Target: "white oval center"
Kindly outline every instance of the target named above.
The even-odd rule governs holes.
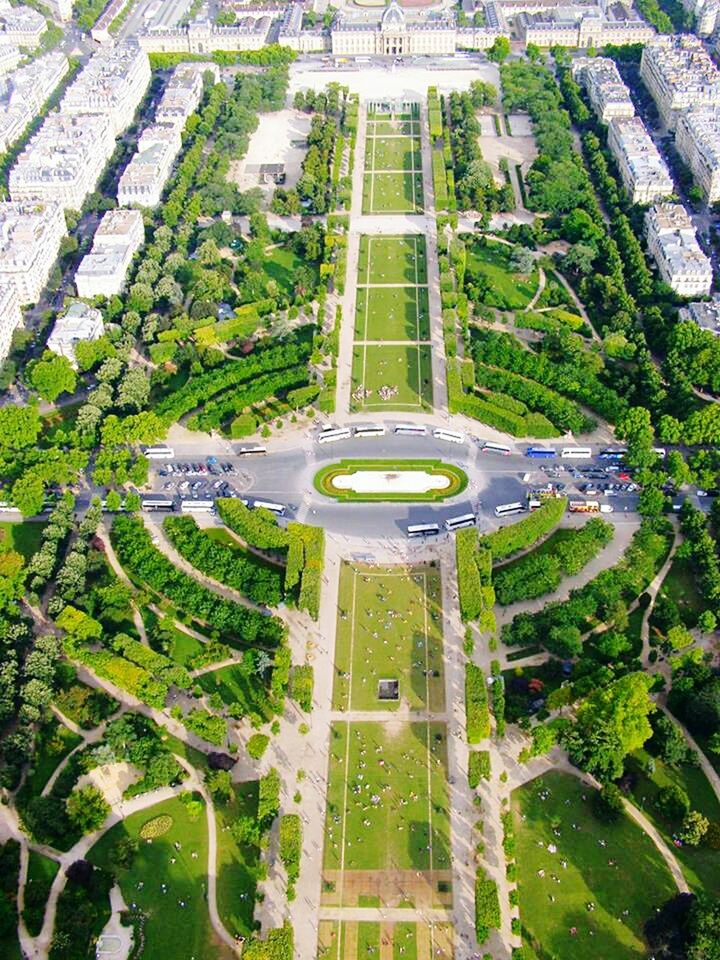
[[[362,470],[347,474],[342,474],[332,477],[330,483],[336,490],[347,490],[358,493],[402,493],[413,494],[445,489],[451,485],[451,478],[443,474],[431,474],[426,471],[404,471],[394,472]]]

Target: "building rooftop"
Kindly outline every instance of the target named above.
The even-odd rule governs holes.
[[[142,215],[139,210],[119,209],[113,209],[105,213],[95,233],[94,243],[106,247],[113,245],[125,246],[137,231],[142,237],[144,233]]]
[[[686,125],[694,141],[698,151],[711,169],[720,169],[720,108],[710,107],[695,107],[687,110],[680,120]]]
[[[52,220],[63,216],[60,204],[31,201],[14,202],[0,202],[0,263],[12,263],[16,269],[30,266],[34,259],[36,245],[44,240],[46,229]]]
[[[646,45],[643,52],[643,58],[652,63],[656,71],[662,78],[668,88],[685,91],[699,90],[709,88],[720,91],[720,74],[699,38],[688,34],[671,36],[658,36]]]
[[[636,182],[646,183],[658,180],[668,184],[672,189],[672,180],[668,169],[663,159],[648,133],[641,119],[637,116],[626,118],[615,118],[610,121],[610,128],[626,159],[629,170]]]

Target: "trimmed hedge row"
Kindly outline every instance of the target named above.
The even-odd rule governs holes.
[[[520,521],[501,528],[481,540],[481,545],[490,548],[494,560],[498,560],[531,546],[548,533],[558,524],[565,512],[567,505],[567,498],[553,498],[545,501],[542,506]]]
[[[476,665],[469,662],[466,666],[465,681],[465,699],[467,739],[469,744],[476,744],[490,736],[490,718],[486,683],[483,671]]]
[[[164,530],[170,541],[179,554],[193,566],[208,576],[237,590],[256,602],[276,607],[282,599],[282,575],[280,570],[249,552],[223,544],[209,537],[206,532],[200,529],[194,517],[188,516],[173,517],[167,516],[163,523]]]
[[[308,384],[309,370],[306,362],[259,376],[240,387],[233,387],[221,394],[218,398],[207,403],[200,412],[190,417],[187,422],[188,429],[209,432],[220,427],[223,423],[248,407]]]
[[[218,498],[216,502],[216,507],[223,522],[243,540],[250,545],[262,550],[286,550],[289,545],[289,534],[277,524],[277,518],[269,511],[262,508],[250,509],[237,498]]]
[[[295,894],[295,886],[300,873],[300,861],[302,849],[302,824],[298,814],[285,814],[279,820],[279,856],[286,870],[288,880],[287,899],[293,901]]]
[[[115,655],[106,650],[98,651],[91,650],[73,637],[67,637],[64,642],[64,649],[69,659],[79,662],[86,666],[99,677],[109,681],[150,706],[160,709],[164,708],[169,687],[168,683],[154,678],[147,670],[121,657]]]
[[[468,771],[468,782],[471,789],[476,789],[479,785],[481,780],[489,780],[491,773],[491,764],[489,751],[482,750],[469,752]]]
[[[480,631],[494,631],[496,626],[493,611],[495,596],[491,581],[492,573],[492,558],[489,550],[479,547],[478,531],[472,527],[456,532],[456,551],[458,586],[462,621],[478,620]]]
[[[175,606],[205,622],[222,633],[229,642],[244,645],[278,646],[285,634],[285,627],[279,619],[262,614],[224,599],[175,567],[167,557],[152,544],[151,536],[141,520],[134,517],[118,515],[114,519],[111,534],[112,542],[120,562],[132,578],[171,600]]]
[[[308,712],[312,711],[313,700],[314,678],[314,669],[310,664],[293,666],[290,672],[289,696],[296,701],[298,705],[303,711]]]
[[[501,922],[500,907],[497,886],[494,880],[489,879],[482,869],[478,868],[475,885],[475,917],[476,935],[479,945],[487,940],[492,929],[499,929]]]

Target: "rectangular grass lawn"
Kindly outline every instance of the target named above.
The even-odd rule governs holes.
[[[419,121],[407,119],[369,119],[367,126],[368,138],[382,136],[391,136],[400,135],[419,136],[420,130],[420,126]]]
[[[444,724],[399,723],[335,723],[332,727],[325,848],[325,868],[368,871],[409,870],[425,871],[447,869],[450,861],[448,797],[446,779],[446,729]]]
[[[411,284],[427,284],[427,272],[425,238],[421,235],[381,236],[364,236],[360,238],[358,266],[358,284],[382,284],[402,285]]]
[[[361,386],[370,393],[362,401],[352,401],[352,410],[411,410],[430,409],[432,405],[432,371],[430,344],[411,345],[356,344],[353,349],[352,383],[353,393]],[[379,394],[380,387],[388,387],[397,391],[385,401]]]
[[[365,167],[367,171],[409,171],[421,169],[421,146],[419,137],[399,135],[368,137],[365,155]]]
[[[423,205],[422,174],[406,172],[377,172],[373,174],[365,173],[363,212],[369,214],[396,213],[422,213]]]
[[[415,710],[443,711],[445,703],[444,692],[442,637],[441,578],[438,570],[427,565],[410,568],[372,568],[345,562],[341,571],[335,662],[333,705],[334,709],[375,710],[394,710],[401,704]],[[380,679],[399,680],[399,701],[382,701],[378,699],[378,683]]]
[[[429,339],[429,310],[427,289],[423,287],[375,287],[361,288],[357,290],[355,339],[375,341],[424,340]]]
[[[239,817],[246,816],[253,818],[257,817],[258,794],[258,783],[254,781],[234,784],[234,797],[230,803],[215,805],[218,843],[217,860],[217,903],[220,916],[231,935],[249,936],[253,929],[253,918],[255,903],[254,895],[256,886],[255,875],[259,860],[259,847],[236,843],[230,829]]]
[[[592,788],[585,787],[576,777],[553,771],[513,792],[512,801],[517,848],[518,882],[523,939],[530,957],[589,957],[607,960],[639,960],[648,956],[641,933],[646,920],[670,897],[677,893],[668,869],[650,838],[626,815],[615,825],[598,821],[591,812]],[[547,848],[556,845],[554,854]]]

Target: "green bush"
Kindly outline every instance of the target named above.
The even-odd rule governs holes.
[[[302,824],[298,814],[285,814],[280,818],[279,827],[279,856],[285,867],[288,879],[288,899],[292,899],[295,884],[299,876],[300,870],[300,862],[302,850]]]
[[[490,716],[489,712],[487,688],[484,674],[480,667],[469,662],[466,666],[465,679],[465,698],[467,739],[469,744],[476,744],[490,736]]]
[[[248,754],[252,759],[257,760],[261,759],[265,752],[269,744],[270,740],[269,736],[263,734],[255,733],[249,739],[247,745],[247,750]]]
[[[312,666],[307,664],[292,667],[290,674],[290,679],[289,694],[298,704],[301,710],[309,713],[312,709],[313,699],[314,671]]]
[[[227,738],[227,725],[224,719],[199,708],[195,708],[181,719],[186,728],[208,743],[218,746],[223,746]]]
[[[491,764],[489,751],[472,751],[469,753],[468,772],[468,781],[471,789],[477,788],[481,780],[489,780],[491,773]]]
[[[493,533],[482,539],[481,544],[487,546],[492,552],[493,559],[497,561],[518,551],[526,549],[552,530],[559,522],[564,514],[567,504],[567,498],[546,499],[543,505],[528,516],[517,522],[501,528]]]
[[[496,883],[488,878],[480,867],[477,872],[475,886],[475,916],[476,936],[479,944],[483,943],[488,939],[491,929],[499,929],[501,921],[499,899]]]

